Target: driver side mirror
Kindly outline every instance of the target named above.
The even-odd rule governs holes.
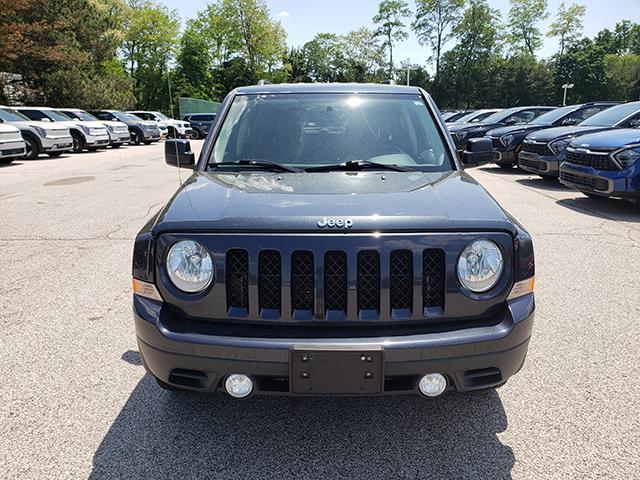
[[[640,127],[640,119],[634,119],[629,121],[629,128],[633,128]]]
[[[473,138],[468,140],[464,151],[462,155],[462,162],[464,166],[476,166],[481,164],[491,162],[493,155],[493,149],[492,140],[488,138]]]
[[[578,122],[577,118],[566,118],[562,123],[563,126],[572,126],[577,124]]]
[[[191,148],[189,140],[179,139],[165,140],[165,160],[167,164],[176,167],[194,169],[195,167],[195,155]]]
[[[502,122],[506,125],[515,125],[517,121],[517,119],[515,118],[510,118]]]

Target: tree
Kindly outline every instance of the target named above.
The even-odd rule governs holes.
[[[407,3],[403,0],[382,0],[379,5],[377,14],[373,17],[373,21],[377,28],[374,33],[376,37],[384,37],[383,48],[389,48],[389,75],[392,76],[394,71],[393,54],[393,46],[394,42],[403,41],[409,37],[402,19],[408,17],[411,13]]]
[[[610,78],[605,63],[605,50],[590,39],[584,39],[568,47],[563,55],[556,58],[555,69],[556,87],[558,94],[561,90],[561,85],[565,83],[574,83],[575,87],[572,90],[572,101],[579,102],[608,99]],[[614,98],[618,97],[617,93]]]
[[[609,89],[609,98],[613,98],[624,101],[638,100],[640,97],[640,55],[632,53],[627,53],[623,55],[613,55],[609,54],[605,56],[604,60],[609,81],[607,85]]]
[[[542,34],[537,26],[538,22],[547,18],[547,0],[510,0],[511,5],[508,18],[509,30],[508,38],[519,49],[532,55],[542,46]]]
[[[559,55],[562,56],[567,46],[571,45],[577,41],[581,35],[583,27],[583,18],[586,12],[586,7],[583,5],[573,4],[566,8],[563,1],[559,7],[555,20],[551,24],[546,36],[551,37],[559,37],[560,48]]]
[[[174,87],[174,91],[177,96],[185,96],[203,99],[210,99],[212,92],[212,80],[211,75],[212,65],[208,52],[209,48],[206,37],[200,33],[200,22],[190,20],[180,40],[180,46],[176,61],[177,65],[172,76],[172,83]]]
[[[412,30],[414,31],[421,45],[429,45],[434,52],[435,64],[435,81],[437,82],[440,69],[440,62],[442,54],[442,49],[444,45],[449,39],[447,32],[450,27],[459,21],[465,1],[466,0],[416,0],[416,10],[415,19],[411,25]]]

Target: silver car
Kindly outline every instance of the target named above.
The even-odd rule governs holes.
[[[5,123],[0,120],[0,164],[7,164],[18,158],[23,156],[26,152],[26,146],[19,129],[16,127]]]
[[[130,142],[130,133],[127,124],[120,121],[101,120],[87,112],[79,109],[70,109],[64,108],[58,110],[72,119],[82,122],[98,122],[106,127],[109,137],[109,145],[113,148],[118,148],[124,144]]]

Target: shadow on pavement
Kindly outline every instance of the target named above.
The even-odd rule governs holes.
[[[629,222],[640,222],[640,207],[637,203],[633,203],[622,200],[606,198],[598,199],[586,197],[576,191],[577,198],[558,200],[556,203],[571,210],[581,213],[604,219]]]
[[[536,178],[527,178],[517,179],[516,182],[524,186],[549,191],[572,191],[568,188],[561,184],[555,179],[545,179],[540,177]]]
[[[243,401],[233,400],[222,393],[215,395],[167,392],[160,389],[150,375],[145,375],[133,392],[94,455],[91,479],[124,478],[132,479],[143,478],[189,479],[194,478],[323,478],[367,479],[384,478],[510,478],[515,459],[511,448],[501,443],[496,434],[507,429],[507,420],[500,398],[495,391],[445,395],[440,399],[430,400],[415,396],[363,398],[308,398],[256,397]]]
[[[522,171],[515,167],[508,169],[504,169],[494,165],[492,166],[485,166],[477,168],[481,171],[494,174],[507,175],[527,175],[527,173]]]

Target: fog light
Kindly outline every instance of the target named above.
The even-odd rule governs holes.
[[[253,387],[253,383],[251,379],[247,376],[243,374],[232,374],[226,379],[225,384],[225,388],[228,394],[235,398],[244,398],[251,394]]]
[[[420,380],[419,385],[419,389],[422,394],[429,397],[436,397],[444,392],[447,386],[447,381],[445,377],[441,374],[437,373],[431,373],[423,376]]]

